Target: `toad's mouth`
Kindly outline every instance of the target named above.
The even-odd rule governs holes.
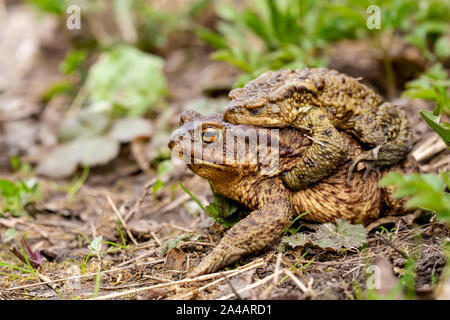
[[[197,166],[206,166],[214,168],[221,170],[226,170],[226,168],[233,168],[241,166],[237,163],[232,163],[225,161],[218,161],[217,157],[212,156],[208,157],[207,155],[199,153],[198,155],[194,153],[190,152],[186,153],[185,152],[184,148],[179,146],[175,144],[171,144],[172,150],[176,147],[179,147],[178,153],[173,153],[176,157],[184,161],[187,166],[191,168],[200,168]],[[224,159],[219,160],[226,160],[226,158],[222,158]],[[198,157],[199,154],[202,157]]]

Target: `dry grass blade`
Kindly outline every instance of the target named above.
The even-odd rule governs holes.
[[[403,258],[408,259],[409,257],[404,251],[398,248],[389,240],[379,233],[375,233],[375,236],[384,243],[389,246],[397,252],[403,256]]]
[[[103,300],[116,298],[140,292],[147,291],[153,289],[161,288],[170,286],[204,281],[212,279],[222,275],[223,274],[228,275],[239,271],[243,272],[265,265],[261,258],[260,260],[255,261],[244,266],[238,268],[238,270],[232,270],[224,272],[220,272],[201,276],[194,278],[187,278],[179,281],[175,281],[170,283],[164,283],[150,286],[116,293],[108,295],[101,296],[91,299],[87,300]]]
[[[275,273],[270,275],[243,288],[237,291],[240,295],[241,294],[246,291],[249,290],[259,287],[263,285],[274,278],[275,277]],[[218,300],[227,300],[235,296],[235,294],[234,293],[218,298]]]
[[[255,268],[256,268],[256,266],[252,268],[249,268],[239,270],[235,270],[235,273],[231,273],[226,275],[222,272],[223,277],[205,285],[195,290],[181,296],[175,297],[178,300],[188,299],[210,287],[214,286],[219,283],[225,280],[235,276],[239,275]]]
[[[261,298],[262,300],[267,299],[267,298],[275,287],[276,287],[278,280],[279,274],[281,273],[280,271],[280,267],[282,258],[282,254],[283,253],[279,252],[277,258],[276,264],[275,266],[274,277],[271,285],[262,293]]]
[[[285,268],[284,272],[288,277],[292,279],[297,286],[301,289],[303,293],[308,293],[308,288],[293,274],[290,270],[286,269]]]
[[[227,284],[230,288],[233,293],[236,297],[237,299],[242,300],[243,300],[242,298],[236,290],[231,282],[227,276],[226,276],[222,273],[221,273],[223,278]]]
[[[95,277],[98,273],[91,273],[89,274],[75,276],[59,279],[58,279],[42,282],[26,285],[5,289],[5,291],[10,291],[28,288],[42,285],[46,285],[51,283],[55,283],[64,281],[78,279],[91,277]],[[118,268],[102,271],[99,273],[102,274],[109,273],[131,268],[138,266],[143,266],[147,265],[160,263],[164,262],[164,259],[161,259],[153,261],[137,265],[134,265]]]
[[[433,134],[433,136],[420,145],[412,154],[417,161],[420,162],[446,149],[447,147],[443,140],[436,134]]]
[[[123,218],[119,212],[117,208],[111,199],[109,195],[106,195],[107,200],[114,212],[118,218],[120,222],[124,228],[126,230],[127,234],[133,243],[134,245],[138,245],[138,243],[133,236],[130,231],[126,223]]]

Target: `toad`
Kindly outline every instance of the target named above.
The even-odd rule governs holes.
[[[272,129],[243,125],[236,125],[225,122],[220,114],[204,116],[192,111],[185,111],[181,116],[181,127],[174,132],[169,143],[173,157],[180,157],[194,173],[209,180],[215,192],[239,202],[253,211],[229,229],[216,247],[195,269],[189,276],[196,276],[215,271],[239,259],[244,255],[261,250],[277,238],[291,222],[294,216],[308,212],[303,218],[315,222],[335,222],[339,217],[354,223],[368,224],[382,215],[398,215],[406,213],[403,201],[392,198],[392,189],[377,187],[378,175],[371,171],[364,183],[362,172],[355,172],[354,178],[347,184],[346,175],[350,165],[363,151],[359,144],[350,136],[342,132],[339,134],[348,151],[343,163],[335,173],[311,186],[298,191],[292,191],[284,185],[281,176],[282,172],[291,170],[296,164],[315,144],[312,140],[294,128]],[[409,159],[395,166],[381,172],[382,177],[387,171],[397,168],[407,172],[413,171],[415,163]]]
[[[382,97],[356,79],[336,71],[323,68],[270,71],[247,83],[244,87],[232,90],[229,94],[230,101],[224,116],[226,121],[236,124],[247,124],[266,127],[284,127],[291,126],[299,129],[313,140],[311,147],[303,154],[296,166],[283,174],[283,179],[287,186],[294,190],[298,190],[318,181],[334,172],[347,156],[348,150],[344,137],[338,133],[338,129],[352,135],[367,149],[354,159],[348,170],[347,183],[349,183],[355,169],[366,168],[366,175],[373,170],[377,171],[381,168],[398,163],[403,160],[412,149],[414,140],[411,126],[405,114],[394,105],[384,101]],[[365,164],[357,166],[361,161]]]

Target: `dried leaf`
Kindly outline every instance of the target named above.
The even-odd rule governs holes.
[[[62,178],[67,177],[73,174],[79,164],[86,166],[94,166],[108,163],[117,156],[119,152],[120,144],[116,141],[106,137],[97,136],[95,137],[89,137],[80,138],[65,144],[59,146],[44,159],[39,165],[37,169],[37,173],[43,175],[53,178]]]
[[[136,138],[141,137],[149,137],[152,135],[153,131],[152,125],[149,121],[142,118],[134,117],[130,117],[117,120],[114,124],[109,134],[109,137],[115,140],[122,142],[129,142]]]
[[[171,248],[167,253],[167,255],[164,264],[164,270],[184,270],[183,267],[184,262],[185,262],[187,257],[183,250],[181,249],[175,248]]]

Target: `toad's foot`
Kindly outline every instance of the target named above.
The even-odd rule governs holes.
[[[188,276],[190,278],[194,278],[198,276],[214,272],[222,267],[227,265],[237,260],[246,253],[245,250],[235,247],[228,246],[226,249],[227,251],[220,245],[214,249],[212,253],[205,257],[200,263]]]
[[[199,265],[189,274],[189,277],[196,277],[208,273],[214,272],[223,267],[240,259],[243,255],[259,251],[268,245],[279,236],[280,233],[288,226],[292,219],[289,200],[286,198],[281,197],[265,205],[260,209],[253,212],[245,218],[240,221],[227,232],[220,242],[207,257],[203,259]]]
[[[346,182],[350,187],[350,183],[353,176],[353,173],[357,167],[361,162],[364,162],[365,168],[365,172],[363,176],[363,181],[366,181],[367,178],[372,171],[376,172],[378,177],[380,177],[380,170],[382,166],[378,165],[376,161],[379,161],[379,153],[382,146],[381,144],[373,149],[362,153],[354,159],[348,170],[347,178]]]

